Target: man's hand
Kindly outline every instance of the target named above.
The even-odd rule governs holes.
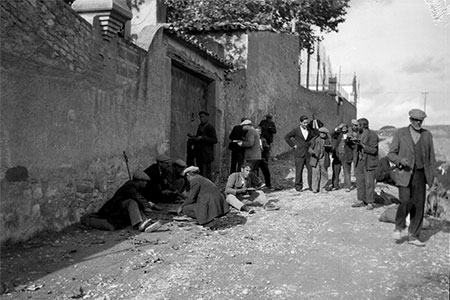
[[[179,208],[178,206],[177,213],[178,215],[182,215],[183,208],[181,205]]]
[[[297,149],[297,145],[295,145],[292,147],[295,151]]]
[[[237,144],[240,146],[242,146],[243,142],[242,141],[238,141]]]
[[[400,163],[401,166],[405,167],[409,167],[409,162],[407,158],[401,158],[399,163]]]

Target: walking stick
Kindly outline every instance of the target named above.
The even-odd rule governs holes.
[[[130,171],[128,162],[129,162],[128,158],[125,151],[123,151],[123,154],[127,169],[129,178],[129,180],[133,180],[132,179]]]

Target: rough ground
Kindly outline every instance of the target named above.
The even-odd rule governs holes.
[[[266,212],[257,207],[257,214],[250,215],[233,211],[221,220],[219,230],[208,231],[190,222],[175,222],[164,211],[156,213],[151,217],[163,219],[168,223],[156,233],[140,233],[130,230],[104,232],[75,226],[58,235],[45,235],[23,244],[2,248],[1,272],[3,288],[8,290],[0,299],[228,299],[449,299],[449,224],[431,218],[432,228],[423,232],[427,243],[426,247],[420,248],[405,243],[395,244],[392,239],[393,224],[378,222],[383,207],[370,211],[363,208],[349,208],[355,198],[356,190],[349,193],[340,190],[325,194],[299,193],[287,187],[292,179],[292,163],[279,160],[271,169],[279,187],[284,189],[269,194],[269,199],[278,199],[279,211]]]

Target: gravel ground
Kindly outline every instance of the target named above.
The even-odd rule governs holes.
[[[2,288],[7,291],[0,299],[228,299],[449,299],[449,224],[436,219],[430,219],[432,227],[422,233],[427,245],[421,248],[405,243],[397,244],[390,238],[395,225],[377,221],[384,208],[370,210],[349,207],[356,197],[356,190],[348,193],[342,190],[318,194],[307,192],[300,193],[291,188],[293,176],[293,166],[289,160],[279,160],[271,165],[275,185],[279,190],[268,194],[282,209],[268,212],[257,207],[254,215],[233,211],[221,219],[217,230],[206,230],[190,222],[173,221],[166,211],[175,207],[168,205],[160,212],[155,212],[151,217],[164,220],[166,224],[157,232],[141,233],[127,229],[114,232],[103,232],[76,225],[57,235],[46,234],[22,244],[3,247],[1,261]],[[395,189],[386,187],[389,192],[395,193]]]

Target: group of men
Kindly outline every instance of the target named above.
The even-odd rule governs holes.
[[[263,173],[267,187],[271,187],[268,160],[270,156],[264,153],[264,143],[269,154],[276,128],[271,115],[266,115],[266,119],[259,124],[259,131],[252,126],[251,120],[245,118],[231,131],[229,148],[232,154],[232,165],[224,193],[211,181],[211,163],[214,159],[213,145],[218,142],[214,127],[208,123],[208,112],[200,112],[200,124],[196,135],[189,135],[188,145],[192,148],[197,166],[189,166],[180,159],[173,161],[168,157],[163,155],[158,156],[155,163],[145,170],[136,172],[97,213],[84,216],[81,221],[86,225],[106,230],[113,230],[130,225],[142,231],[152,231],[162,226],[161,222],[152,222],[144,216],[152,207],[154,199],[165,201],[183,201],[177,212],[196,219],[199,224],[208,227],[214,226],[218,218],[227,213],[230,206],[249,213],[256,212],[250,207],[255,205],[262,206],[267,210],[276,210],[280,208],[273,203],[268,201],[262,189],[263,185],[256,174],[260,168]],[[314,193],[339,189],[339,177],[342,168],[344,176],[344,187],[347,192],[352,190],[350,176],[353,163],[356,180],[357,198],[352,207],[365,207],[370,210],[374,208],[375,183],[375,174],[378,164],[378,134],[370,129],[368,120],[364,118],[353,120],[351,128],[346,124],[341,124],[330,133],[314,115],[312,121],[306,116],[300,116],[300,124],[284,135],[285,140],[294,151],[295,163],[295,177],[294,188],[300,192],[311,189]],[[400,204],[396,215],[394,237],[398,241],[407,238],[410,243],[417,246],[425,245],[418,239],[423,221],[426,185],[435,184],[435,157],[431,133],[421,127],[426,114],[417,108],[409,111],[410,125],[397,131],[394,137],[387,157],[393,166],[392,177],[399,189]],[[331,163],[333,173],[331,185],[327,190],[328,174],[327,170]],[[308,188],[303,187],[303,168],[307,168]],[[408,234],[405,230],[406,226],[405,220],[409,213],[411,221]]]
[[[377,133],[369,128],[369,122],[365,117],[352,121],[351,132],[346,124],[341,124],[328,136],[329,131],[322,125],[317,125],[318,129],[313,128],[307,116],[301,116],[299,125],[285,135],[285,141],[294,149],[296,174],[294,187],[299,192],[307,190],[328,192],[325,188],[328,178],[327,169],[330,165],[330,154],[332,158],[333,174],[329,190],[339,189],[339,179],[341,168],[344,174],[344,187],[347,192],[352,190],[350,177],[353,163],[356,180],[357,198],[351,207],[365,207],[369,210],[374,209],[376,173],[379,162],[378,149],[379,140]],[[392,165],[390,169],[393,182],[398,186],[400,202],[395,219],[395,230],[393,236],[397,242],[407,239],[409,243],[418,246],[425,246],[423,242],[419,240],[424,214],[426,183],[431,187],[437,183],[437,178],[435,172],[435,156],[432,137],[429,131],[422,128],[422,124],[427,115],[423,110],[413,109],[409,112],[410,125],[397,130],[393,138],[387,158]],[[303,189],[303,170],[306,166],[307,171],[308,189]],[[411,222],[406,233],[406,219],[409,213]],[[320,124],[316,120],[313,124]]]

